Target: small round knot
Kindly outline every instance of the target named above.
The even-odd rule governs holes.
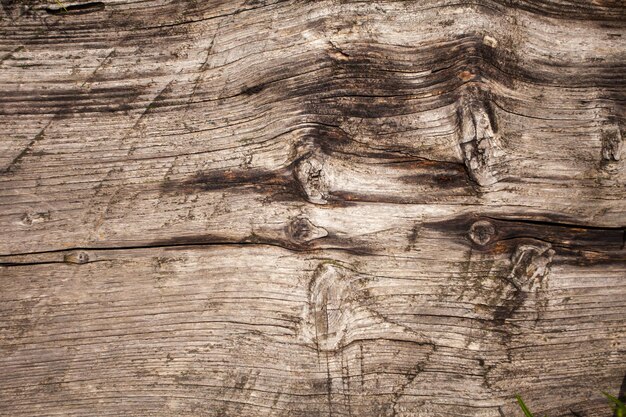
[[[83,264],[89,262],[90,258],[88,253],[83,251],[79,251],[75,252],[69,253],[65,255],[64,260],[66,263]]]
[[[51,215],[50,211],[46,211],[42,212],[31,210],[29,210],[23,214],[20,219],[21,224],[25,226],[30,226],[36,223],[42,223],[51,220]]]
[[[488,221],[484,220],[480,220],[472,224],[468,234],[471,241],[481,246],[485,245],[490,242],[495,234],[495,227]]]
[[[305,243],[313,240],[322,238],[327,236],[328,234],[327,230],[321,227],[316,226],[309,220],[305,218],[299,217],[295,219],[288,225],[287,230],[288,235],[297,243]]]

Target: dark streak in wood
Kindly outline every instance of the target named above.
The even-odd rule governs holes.
[[[49,14],[54,15],[79,14],[90,13],[105,10],[105,2],[86,2],[88,3],[74,4],[69,4],[62,7],[48,7],[44,10]]]

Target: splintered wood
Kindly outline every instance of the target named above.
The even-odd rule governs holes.
[[[2,0],[0,14],[0,416],[421,417],[521,417],[514,395],[519,393],[537,415],[605,417],[612,413],[602,391],[618,397],[626,391],[626,65],[626,5],[612,0],[359,1],[329,0],[141,0],[91,2]]]

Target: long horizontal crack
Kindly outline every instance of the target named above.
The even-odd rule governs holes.
[[[315,252],[323,250],[328,251],[337,251],[346,252],[357,255],[373,255],[372,253],[358,249],[339,247],[309,248],[290,245],[267,241],[228,241],[224,240],[218,241],[199,241],[191,239],[192,240],[168,243],[167,242],[139,245],[90,247],[88,246],[80,246],[68,248],[0,255],[0,260],[31,256],[51,254],[69,254],[74,252],[87,251],[94,252],[117,251],[150,249],[192,247],[229,246],[268,246],[277,247],[282,249],[300,253]],[[18,266],[51,264],[66,263],[86,263],[94,261],[81,262],[61,260],[41,260],[43,261],[21,262],[17,262],[13,261],[5,262],[0,261],[0,265],[5,267]]]
[[[502,218],[486,215],[482,217],[496,221],[508,222],[521,223],[533,225],[567,228],[571,228],[607,231],[622,231],[626,232],[626,225],[620,226],[596,226],[583,224],[565,223],[558,222],[545,220],[538,220]]]

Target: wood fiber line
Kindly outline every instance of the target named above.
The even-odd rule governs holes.
[[[15,416],[195,416],[500,417],[520,414],[513,395],[520,393],[538,415],[604,417],[610,412],[601,390],[622,397],[626,374],[626,219],[626,112],[626,8],[620,0],[342,1],[258,0],[61,2],[2,0],[0,6],[0,415]]]

